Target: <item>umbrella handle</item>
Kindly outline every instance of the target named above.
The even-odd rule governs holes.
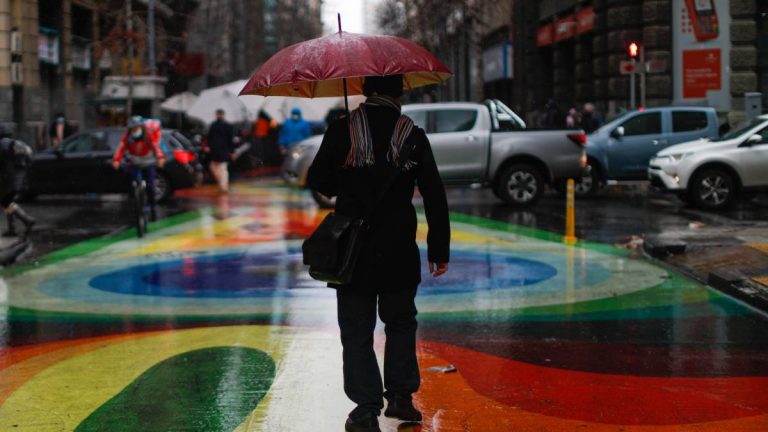
[[[348,97],[347,86],[347,82],[346,78],[343,78],[343,88],[344,96],[345,108],[347,116],[348,118],[349,116]],[[341,19],[340,13],[337,13],[338,27],[340,37],[342,32]]]

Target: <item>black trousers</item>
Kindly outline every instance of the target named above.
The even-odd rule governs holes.
[[[344,389],[347,396],[358,405],[358,409],[369,409],[382,410],[384,397],[398,396],[408,397],[419,389],[420,378],[416,355],[417,312],[415,304],[416,287],[402,291],[375,293],[357,291],[353,287],[337,289],[338,317],[343,348],[343,361]],[[384,392],[382,386],[382,380],[373,346],[377,307],[379,316],[385,325],[386,339],[384,361]]]

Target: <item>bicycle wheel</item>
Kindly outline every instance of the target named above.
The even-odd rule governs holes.
[[[143,237],[147,229],[147,219],[145,210],[146,200],[146,182],[142,180],[134,183],[134,200],[136,216],[136,225],[138,237]]]

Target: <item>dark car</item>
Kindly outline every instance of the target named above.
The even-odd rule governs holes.
[[[26,195],[84,193],[124,193],[129,191],[129,183],[124,172],[114,170],[110,162],[124,132],[125,128],[101,128],[78,133],[68,138],[57,147],[40,152],[33,156],[33,163],[29,171],[29,188]],[[166,156],[166,165],[158,171],[156,186],[158,200],[168,199],[175,190],[195,187],[199,182],[201,167],[195,156],[191,143],[177,130],[163,129],[161,146]]]

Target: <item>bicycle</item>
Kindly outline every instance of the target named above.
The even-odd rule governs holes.
[[[147,208],[147,182],[144,180],[142,170],[137,168],[131,183],[131,194],[133,198],[136,221],[136,227],[139,239],[146,234],[148,225]]]

